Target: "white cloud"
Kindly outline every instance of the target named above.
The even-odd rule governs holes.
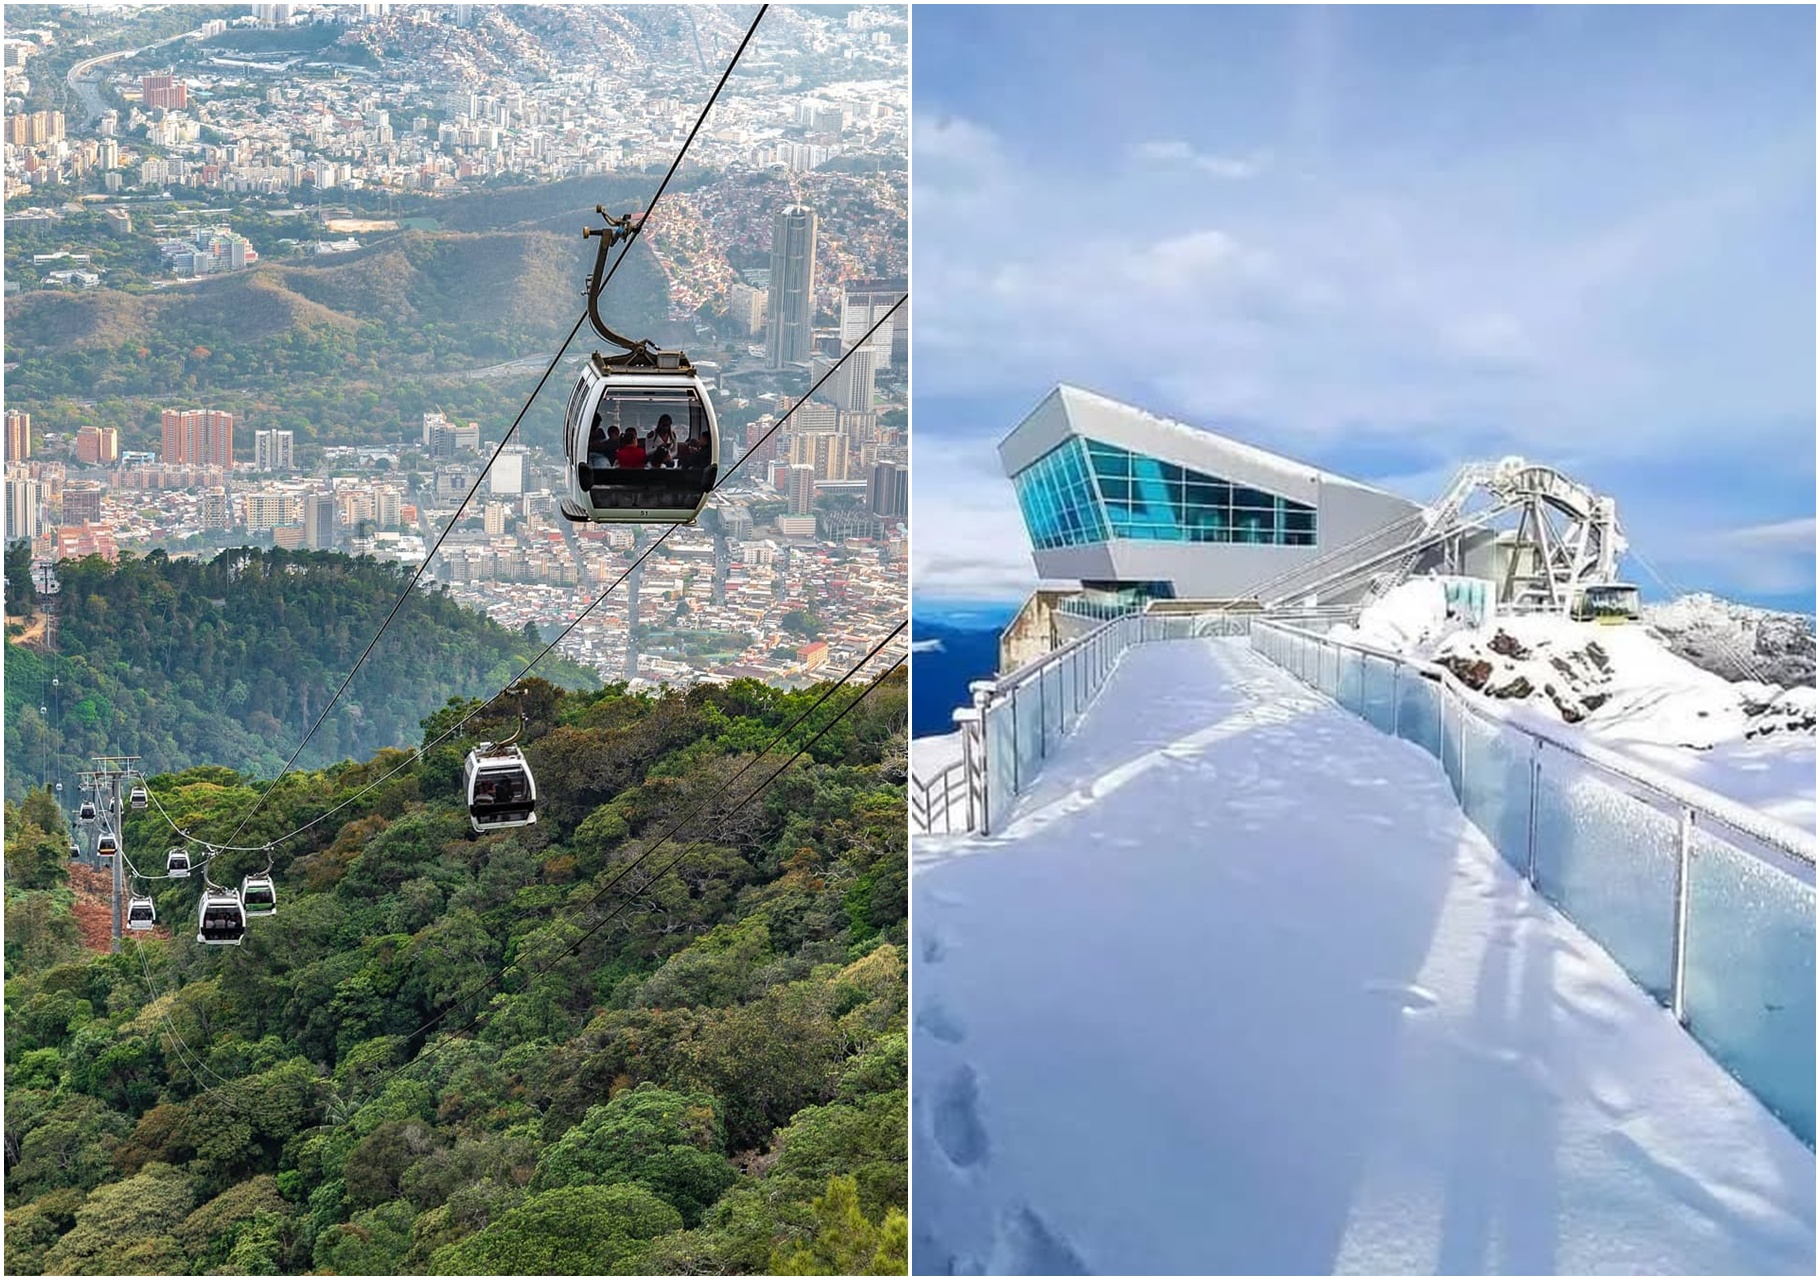
[[[1741,447],[1773,439],[1783,422],[1812,413],[1812,323],[1715,325],[1695,279],[1713,249],[1772,213],[1799,169],[1779,145],[1736,158],[1711,184],[1717,195],[1634,202],[1548,220],[1528,215],[1538,177],[1495,155],[1444,168],[1350,174],[1275,163],[1221,199],[1185,195],[1166,170],[1207,158],[1186,141],[1159,139],[1137,146],[1137,167],[1072,150],[1065,166],[1047,170],[980,123],[951,116],[914,124],[918,387],[943,396],[1013,391],[1033,397],[1057,381],[1090,379],[1111,393],[1196,422],[1261,422],[1281,447],[1310,449],[1372,435],[1428,448],[1440,433],[1480,451],[1624,461],[1706,444],[1720,421]],[[1669,305],[1651,291],[1664,274],[1680,290]],[[1705,289],[1721,311],[1728,295],[1720,281]],[[1310,54],[1312,85],[1323,60]]]
[[[1652,542],[1646,557],[1634,556],[1654,584],[1676,592],[1688,589],[1691,581],[1720,581],[1732,592],[1786,595],[1814,590],[1816,579],[1816,519],[1810,516],[1760,524],[1715,529],[1667,532]]]
[[[1268,157],[1262,153],[1247,157],[1236,157],[1200,152],[1184,140],[1144,141],[1133,148],[1133,154],[1137,159],[1148,163],[1185,166],[1220,179],[1241,180],[1258,176]]]
[[[964,444],[930,434],[913,443],[911,573],[916,595],[980,599],[1020,598],[1034,586],[1035,577],[1029,544],[1009,481],[997,470],[997,457],[985,439]]]

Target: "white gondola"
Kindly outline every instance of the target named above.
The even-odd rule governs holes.
[[[276,911],[276,896],[275,885],[270,875],[249,875],[243,879],[239,897],[246,917],[258,917],[274,915]]]
[[[232,891],[210,887],[205,889],[199,907],[197,942],[208,945],[240,945],[246,931],[246,917],[239,895]]]
[[[119,846],[117,838],[112,832],[103,832],[98,838],[96,846],[96,856],[102,858],[108,858],[117,855]]]
[[[186,878],[190,875],[191,869],[190,859],[186,851],[172,847],[167,853],[167,863],[166,876],[173,878]]]
[[[69,856],[71,860],[79,860],[81,856],[81,852],[79,847],[76,843],[72,842],[69,847]]]
[[[564,431],[568,496],[560,504],[563,514],[572,521],[685,524],[698,517],[718,476],[721,459],[719,434],[709,391],[683,352],[654,349],[649,342],[624,338],[605,324],[598,308],[609,248],[634,236],[639,222],[630,216],[614,219],[597,207],[608,226],[584,229],[584,237],[600,237],[594,273],[588,280],[588,317],[598,336],[622,350],[614,356],[591,355],[568,401]]]
[[[682,352],[652,352],[656,367],[622,367],[596,354],[585,365],[570,400],[565,429],[569,497],[563,504],[564,515],[579,522],[687,523],[699,516],[718,475],[721,457],[718,431],[710,395]]]
[[[136,895],[131,897],[127,911],[126,926],[129,930],[140,931],[150,931],[155,923],[155,909],[153,901],[149,896]]]
[[[536,824],[536,785],[530,766],[516,745],[482,742],[468,754],[464,767],[464,785],[472,828],[478,832]]]
[[[97,814],[95,805],[89,801],[84,801],[80,807],[78,817],[81,822],[92,822],[96,820]]]
[[[141,785],[134,785],[129,791],[129,803],[131,808],[135,810],[144,810],[148,807],[149,799],[146,788]]]

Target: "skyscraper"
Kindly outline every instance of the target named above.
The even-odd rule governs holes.
[[[774,369],[809,360],[813,351],[814,281],[817,234],[817,214],[808,206],[792,205],[777,213],[774,222],[769,288],[767,353],[769,366]]]
[[[878,463],[873,469],[868,484],[868,506],[872,515],[882,518],[900,518],[908,515],[908,472],[906,467],[897,463]]]
[[[119,458],[119,440],[117,428],[101,428],[86,424],[78,430],[76,443],[78,463],[90,465],[98,465],[116,462]]]
[[[335,496],[331,494],[313,494],[306,497],[304,516],[304,545],[311,549],[324,550],[333,549],[337,531],[337,513]]]
[[[5,458],[7,462],[23,462],[31,457],[31,415],[15,409],[8,409],[5,414]]]
[[[255,463],[257,471],[266,472],[291,469],[294,465],[293,432],[289,430],[275,429],[255,432]]]
[[[851,346],[864,337],[873,324],[889,313],[892,319],[880,325],[866,345],[866,349],[874,353],[875,369],[900,368],[908,359],[908,301],[903,302],[893,314],[890,310],[908,291],[907,278],[849,281],[843,291],[841,313],[841,343],[843,348]]]
[[[811,514],[813,508],[815,478],[815,469],[812,465],[790,465],[786,482],[789,515]]]
[[[22,468],[9,474],[6,483],[6,504],[5,535],[9,542],[19,539],[36,539],[40,530],[40,482]]]
[[[163,461],[167,463],[212,465],[230,469],[233,465],[233,442],[234,416],[229,412],[210,410],[179,410],[165,409],[161,416]]]

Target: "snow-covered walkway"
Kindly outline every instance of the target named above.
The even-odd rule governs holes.
[[[931,1273],[1807,1273],[1815,1264],[1815,1158],[1587,939],[1517,878],[1462,816],[1434,759],[1323,701],[1235,641],[1188,641],[1137,647],[999,836],[984,840],[918,839],[915,881],[913,1271]]]

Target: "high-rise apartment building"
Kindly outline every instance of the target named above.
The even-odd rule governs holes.
[[[793,464],[788,469],[785,492],[787,497],[789,513],[793,515],[809,514],[813,511],[814,489],[816,477],[815,468],[809,465]]]
[[[742,282],[736,282],[729,288],[728,303],[730,323],[735,331],[746,336],[756,335],[763,332],[767,306],[767,293]]]
[[[769,366],[775,369],[809,360],[813,352],[814,281],[817,240],[817,214],[808,206],[792,205],[779,212],[774,219],[769,288],[767,354]]]
[[[255,463],[257,471],[264,472],[291,470],[294,466],[293,431],[284,429],[255,431]]]
[[[886,519],[907,517],[908,513],[908,468],[898,463],[879,463],[873,467],[868,483],[868,507],[872,515]]]
[[[40,531],[40,498],[39,481],[22,468],[8,473],[5,485],[5,535],[8,543],[20,539],[36,539]]]
[[[180,79],[166,73],[165,75],[147,75],[141,77],[141,88],[142,106],[146,109],[187,109],[187,85]]]
[[[839,432],[818,431],[797,433],[790,438],[790,460],[793,465],[807,465],[813,468],[816,480],[831,481],[846,481],[849,473],[849,451],[847,438]]]
[[[102,518],[102,488],[93,482],[70,482],[63,487],[61,510],[62,523],[66,525],[79,525],[85,522],[99,523]]]
[[[199,464],[232,469],[234,418],[231,413],[213,410],[181,410],[165,409],[161,416],[163,461],[169,464]]]
[[[501,451],[488,472],[489,493],[498,496],[516,496],[522,493],[524,488],[524,468],[525,454],[523,448],[509,447]]]
[[[307,496],[304,503],[304,546],[314,550],[328,550],[334,548],[338,526],[336,497],[332,494],[313,494]]]
[[[31,414],[10,408],[5,414],[5,461],[10,462],[23,462],[31,457]]]
[[[106,465],[118,461],[120,452],[118,430],[112,427],[104,428],[89,425],[79,428],[76,441],[78,462],[89,465]]]
[[[246,495],[246,522],[249,530],[257,531],[298,524],[302,505],[297,495],[285,493],[251,492]]]
[[[909,334],[908,321],[909,304],[906,300],[893,314],[890,308],[908,293],[907,278],[859,280],[848,282],[843,289],[841,316],[841,343],[843,350],[860,341],[877,321],[889,314],[891,318],[881,325],[865,344],[867,350],[874,353],[875,369],[902,367],[907,362]]]
[[[225,530],[232,525],[232,503],[225,487],[216,486],[205,490],[201,496],[199,515],[202,528],[210,530]]]

